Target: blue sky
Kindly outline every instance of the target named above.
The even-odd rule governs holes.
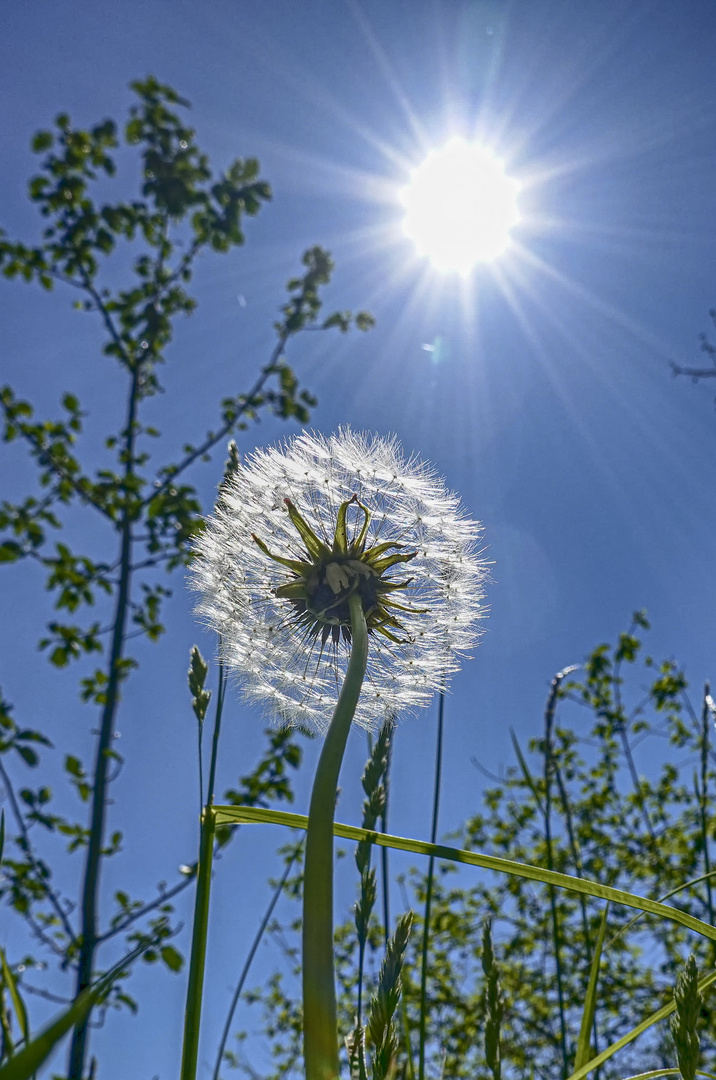
[[[64,109],[80,125],[127,114],[130,80],[152,73],[192,101],[192,123],[216,170],[238,156],[258,156],[275,198],[247,228],[247,246],[229,257],[203,259],[195,280],[200,309],[177,332],[162,379],[168,391],[147,408],[166,438],[167,454],[213,425],[221,397],[244,390],[273,347],[271,324],[304,248],[319,243],[332,250],[337,267],[326,308],[370,308],[378,325],[368,336],[305,335],[289,354],[303,382],[319,399],[312,424],[326,433],[341,424],[399,436],[406,449],[430,460],[483,525],[493,567],[488,632],[454,684],[448,704],[442,831],[446,833],[477,808],[483,781],[471,758],[496,773],[511,762],[510,726],[524,742],[540,731],[543,704],[552,674],[627,627],[632,610],[646,607],[653,624],[648,644],[653,655],[678,657],[696,687],[714,673],[715,588],[713,482],[716,423],[711,386],[671,379],[669,362],[700,363],[698,336],[716,299],[712,267],[716,231],[714,9],[707,0],[674,3],[585,0],[581,3],[392,0],[147,2],[6,5],[0,56],[0,224],[10,236],[30,240],[40,231],[24,192],[36,163],[28,148],[30,135]],[[111,824],[126,831],[125,849],[105,882],[144,893],[194,856],[197,800],[195,734],[184,678],[193,642],[209,657],[215,645],[193,620],[190,599],[177,576],[162,644],[139,651],[142,667],[126,693],[119,724],[127,762],[115,787]],[[521,224],[508,254],[464,280],[431,272],[401,235],[398,191],[428,150],[456,134],[488,141],[523,185]],[[15,281],[0,288],[2,379],[51,416],[63,391],[75,390],[90,413],[86,445],[96,461],[101,434],[115,418],[120,382],[99,353],[100,332],[60,289],[48,297]],[[49,730],[56,742],[88,756],[95,717],[78,704],[72,674],[57,678],[34,648],[51,611],[32,567],[3,573],[3,607],[18,614],[0,625],[0,684],[22,722]],[[269,892],[263,880],[278,869],[271,832],[245,831],[220,865],[214,897],[204,1064],[211,1062],[230,987]],[[95,1038],[103,1080],[177,1075],[184,979],[144,968],[137,977],[140,1017],[113,1016]],[[434,708],[397,731],[392,826],[398,833],[427,836],[436,719]],[[262,747],[261,723],[234,695],[225,724],[219,790],[250,769]],[[356,734],[344,766],[342,819],[357,821],[365,741]],[[25,492],[32,475],[17,445],[1,449],[3,486],[10,499]],[[223,458],[221,454],[193,477],[210,506]],[[268,420],[241,437],[243,450],[289,433]],[[306,809],[310,767],[298,783],[297,810]],[[100,551],[103,535],[74,532],[72,538]],[[21,946],[6,922],[0,940],[12,954]],[[64,870],[70,896],[80,863]],[[343,896],[351,896],[351,873],[341,870]],[[134,180],[127,157],[119,187]]]

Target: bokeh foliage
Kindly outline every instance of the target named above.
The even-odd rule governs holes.
[[[39,750],[50,750],[49,736],[16,720],[9,701],[0,705],[0,775],[12,818],[1,896],[27,925],[37,945],[37,954],[11,958],[0,1004],[4,1058],[27,1042],[28,1032],[12,1030],[6,992],[23,982],[22,974],[54,960],[75,982],[67,997],[76,1000],[102,973],[101,950],[107,942],[124,937],[128,953],[139,947],[146,962],[162,961],[171,971],[180,971],[184,959],[172,939],[176,931],[174,899],[196,876],[190,858],[175,882],[140,898],[117,888],[112,910],[100,910],[100,866],[122,847],[122,830],[109,822],[110,791],[121,761],[113,740],[123,684],[138,664],[133,638],[157,642],[164,632],[163,609],[170,592],[166,575],[188,562],[192,537],[202,528],[201,505],[189,471],[266,411],[288,421],[307,422],[316,399],[301,383],[285,352],[294,337],[306,330],[370,329],[372,316],[341,311],[322,316],[322,292],[334,272],[330,254],[316,246],[304,252],[301,272],[290,278],[263,367],[245,375],[246,388],[221,400],[215,428],[199,436],[189,431],[180,457],[155,465],[161,432],[142,420],[142,403],[163,390],[160,377],[179,319],[193,312],[197,302],[189,290],[198,259],[206,253],[227,254],[244,244],[246,223],[272,198],[255,158],[236,159],[223,174],[215,175],[184,116],[189,103],[153,77],[131,84],[135,99],[122,133],[112,119],[83,130],[61,113],[52,131],[38,132],[31,147],[41,158],[40,172],[29,183],[29,197],[46,224],[34,245],[0,236],[0,268],[6,279],[19,279],[49,290],[59,284],[77,295],[75,307],[98,318],[104,335],[102,354],[125,374],[125,416],[119,430],[106,432],[102,463],[85,461],[80,453],[85,413],[78,393],[65,393],[57,418],[39,419],[32,404],[5,386],[0,392],[4,441],[21,440],[36,468],[36,488],[21,501],[0,503],[0,563],[34,562],[57,612],[38,643],[54,669],[71,668],[75,660],[97,657],[96,667],[80,676],[79,699],[100,713],[94,763],[59,749],[68,781],[82,804],[76,820],[56,811],[48,782],[29,783],[24,769],[42,770]],[[291,773],[300,764],[301,750],[289,733],[269,732],[264,758],[224,796],[254,805],[292,797]],[[56,839],[53,859],[80,849],[85,863],[77,897],[64,896],[56,885],[52,861],[45,856],[47,834]],[[101,519],[107,555],[100,559],[56,537],[71,519],[74,535],[82,535],[83,514]],[[141,178],[137,198],[102,201],[119,166],[135,158]],[[75,1025],[68,1074],[78,1080],[87,1072],[89,1017]],[[137,1008],[125,978],[116,978],[101,1004]],[[226,828],[216,838],[222,846],[233,834]]]
[[[716,711],[707,686],[699,709],[693,708],[684,674],[672,660],[658,664],[644,653],[645,614],[637,611],[632,626],[613,644],[596,647],[581,668],[562,671],[553,680],[540,731],[523,750],[515,741],[515,765],[485,788],[481,806],[451,843],[577,876],[656,899],[673,894],[669,902],[713,925],[713,880],[703,877],[712,870],[716,815],[713,809],[716,765],[712,734]],[[590,970],[604,908],[603,902],[523,879],[441,863],[432,887],[427,990],[426,1077],[464,1078],[569,1077],[573,1071]],[[672,1000],[676,980],[692,952],[701,974],[715,967],[714,945],[673,924],[613,904],[608,911],[589,1058],[631,1030],[638,1022]],[[239,1038],[226,1063],[261,1080],[300,1077],[300,1004],[292,993],[299,956],[291,944],[300,924],[297,918],[272,923],[271,930],[287,961],[268,984],[255,988],[246,998],[258,1009],[273,1067]],[[398,1077],[418,1076],[423,923],[428,878],[424,866],[400,879],[398,896],[416,915],[403,966],[404,1014],[399,1026]],[[342,1032],[350,1033],[355,1019],[357,987],[365,968],[364,998],[375,988],[385,932],[376,912],[358,939],[350,919],[337,930]],[[676,1066],[676,1054],[668,1023],[661,1023],[598,1069],[602,1080]],[[712,988],[708,989],[695,1021],[704,1068],[716,1057]],[[362,912],[364,890],[360,889],[356,912]]]

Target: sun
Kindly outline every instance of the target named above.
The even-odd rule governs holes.
[[[441,148],[432,150],[421,165],[412,172],[408,186],[399,193],[406,210],[403,226],[404,232],[414,243],[419,255],[428,257],[437,269],[468,274],[477,263],[491,261],[504,252],[510,242],[510,230],[521,220],[517,202],[521,184],[506,174],[503,164],[486,148],[455,136]]]

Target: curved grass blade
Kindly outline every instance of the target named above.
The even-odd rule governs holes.
[[[106,980],[102,980],[94,988],[90,987],[83,991],[60,1017],[46,1028],[22,1050],[0,1069],[0,1080],[29,1080],[37,1071],[49,1056],[56,1045],[71,1028],[82,1021],[101,995],[107,988]]]
[[[77,1024],[81,1023],[91,1009],[108,990],[113,982],[124,969],[155,942],[150,941],[142,944],[124,958],[92,986],[86,988],[57,1019],[40,1032],[33,1040],[0,1069],[0,1080],[29,1080],[39,1069],[65,1034]]]
[[[548,884],[640,910],[679,924],[712,941],[716,941],[716,928],[681,910],[641,896],[585,879],[490,855],[367,830],[335,822],[334,835],[351,840],[367,840],[377,845],[463,864],[477,866],[497,872]],[[228,806],[214,806],[217,824],[232,823],[272,823],[306,830],[308,818],[304,815],[255,807]]]
[[[0,949],[0,965],[3,980],[8,989],[15,1014],[17,1018],[19,1027],[26,1045],[29,1042],[29,1028],[26,1008],[19,992],[15,978],[8,964],[4,950]]]
[[[609,905],[608,903],[603,911],[590,969],[590,974],[573,1069],[579,1069],[589,1061],[590,1049],[590,1032],[593,1025],[597,999],[597,987],[601,954],[606,930]]]
[[[680,892],[684,891],[712,877],[716,877],[716,870],[710,870],[708,873],[700,875],[685,882],[668,891],[659,898],[659,903],[663,903],[668,899]],[[621,936],[631,929],[636,922],[641,918],[644,912],[640,912],[621,927],[615,932],[607,943],[607,947],[611,946]]]
[[[581,1080],[625,1046],[634,1040],[649,1028],[672,1014],[677,1008],[673,1000],[648,1017],[617,1041],[608,1047],[598,1055],[569,1076],[566,1080]],[[699,993],[716,981],[716,970],[699,981],[698,987]],[[674,1070],[666,1070],[662,1075],[680,1075],[678,1069]],[[710,1076],[708,1073],[699,1072],[698,1075]],[[634,1076],[627,1080],[635,1080]],[[652,1075],[659,1075],[658,1072]]]
[[[678,1068],[666,1068],[638,1074],[624,1079],[627,1080],[657,1080],[657,1078],[672,1076],[677,1077],[681,1077]],[[708,1080],[716,1080],[716,1074],[699,1070],[697,1070],[695,1075],[708,1078]]]

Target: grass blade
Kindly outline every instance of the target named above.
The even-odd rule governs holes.
[[[597,999],[597,987],[601,954],[606,930],[609,905],[608,903],[603,911],[596,943],[594,948],[586,997],[584,1007],[574,1064],[574,1070],[578,1070],[588,1062],[590,1053],[590,1032],[593,1025]]]
[[[46,1060],[56,1045],[71,1028],[82,1021],[101,995],[108,987],[103,979],[96,987],[84,990],[61,1016],[46,1028],[22,1050],[0,1069],[0,1080],[29,1080]]]
[[[13,1007],[18,1021],[19,1027],[26,1044],[29,1043],[29,1029],[26,1008],[18,990],[16,981],[12,972],[8,964],[4,950],[0,949],[0,963],[3,980],[9,991]]]
[[[80,1024],[97,1002],[110,988],[115,979],[139,956],[156,941],[149,941],[138,947],[125,957],[93,985],[83,990],[64,1012],[8,1062],[0,1068],[0,1080],[27,1080],[35,1074],[47,1059],[64,1035],[73,1027]]]
[[[334,835],[351,840],[368,839],[377,845],[467,865],[472,865],[526,879],[540,882],[607,901],[624,905],[677,923],[712,941],[716,941],[716,928],[677,908],[628,892],[585,879],[495,856],[383,833],[374,832],[335,822]],[[262,808],[221,805],[214,807],[217,824],[242,823],[271,823],[306,830],[308,820],[306,816],[287,812]]]
[[[676,1006],[674,1000],[652,1014],[590,1061],[572,1073],[566,1080],[581,1080],[625,1046],[633,1041],[646,1030],[675,1012]],[[716,971],[713,971],[698,982],[698,990],[701,992],[716,981]],[[678,1070],[667,1070],[660,1075],[680,1075]],[[710,1074],[698,1072],[697,1075],[707,1076]],[[633,1077],[627,1080],[636,1080]],[[659,1075],[658,1072],[651,1075]]]
[[[680,1077],[680,1071],[676,1068],[666,1068],[651,1071],[639,1074],[626,1078],[626,1080],[655,1080],[662,1077]],[[709,1072],[697,1070],[696,1075],[707,1078],[707,1080],[716,1080],[716,1074]]]

